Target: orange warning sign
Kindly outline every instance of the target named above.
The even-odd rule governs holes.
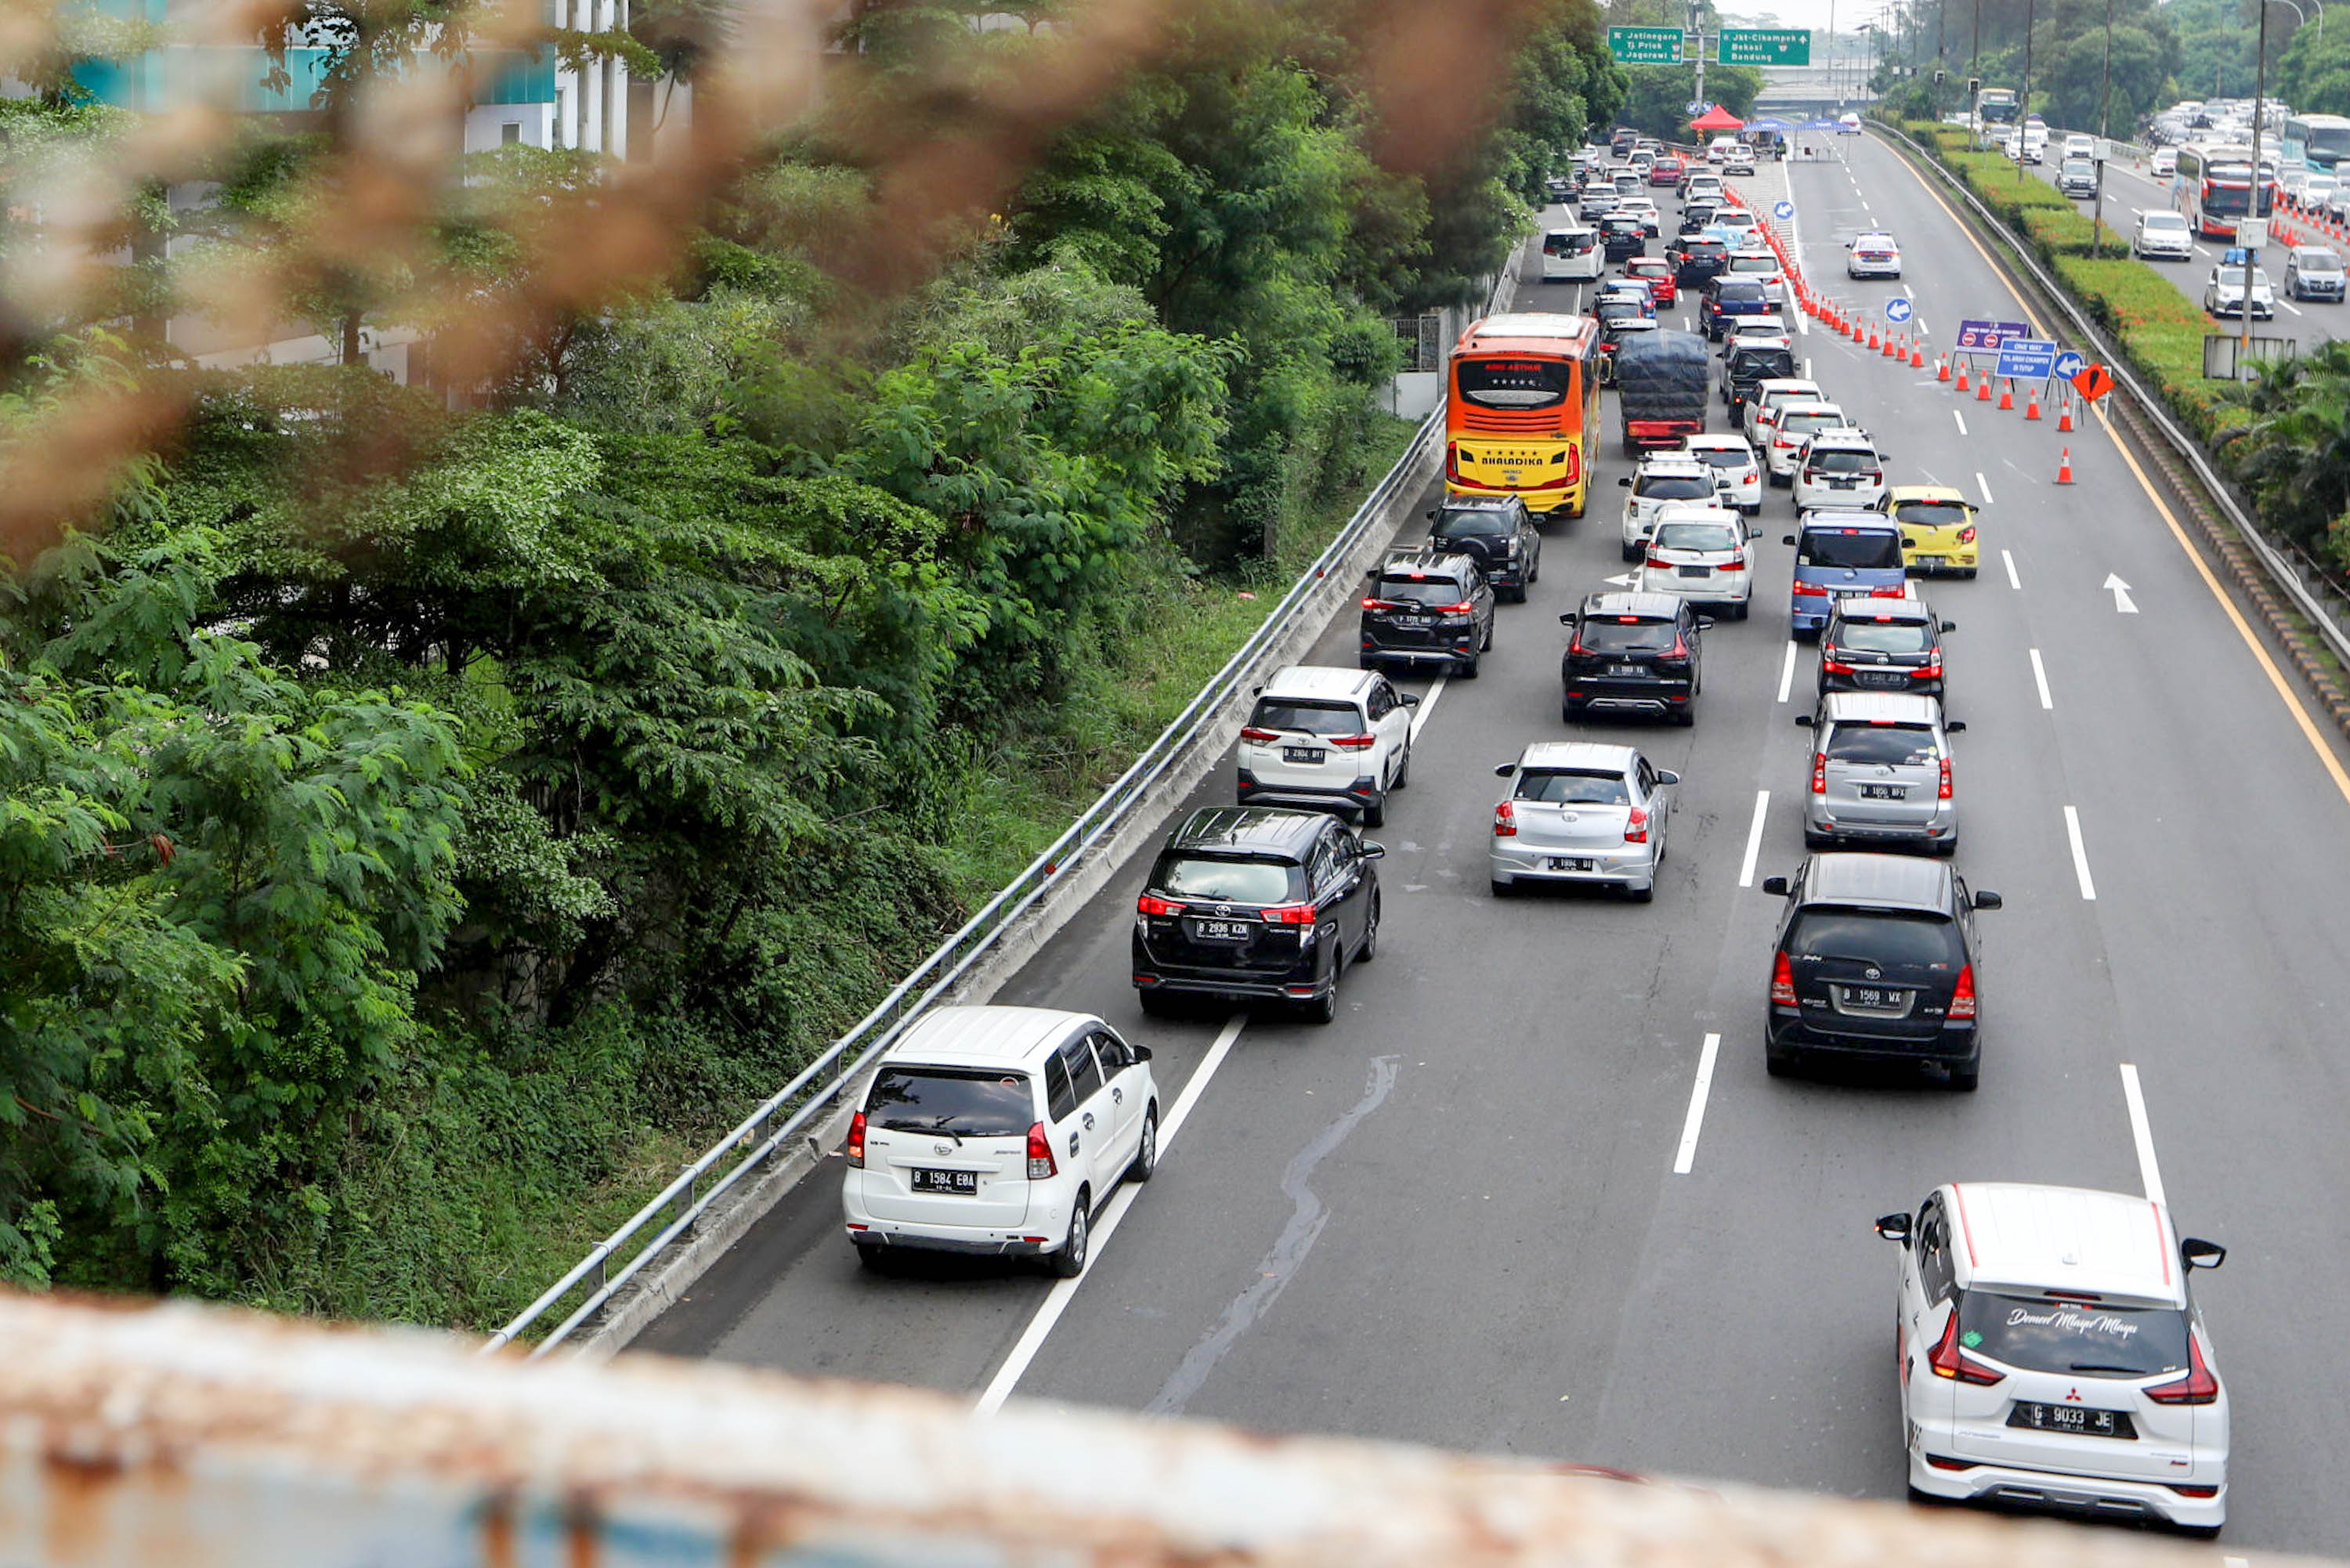
[[[2091,364],[2070,378],[2085,399],[2093,402],[2110,392],[2115,383],[2109,371],[2101,364]]]

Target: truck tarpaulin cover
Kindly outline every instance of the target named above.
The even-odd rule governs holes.
[[[1685,331],[1662,329],[1627,339],[1617,351],[1615,376],[1621,416],[1627,425],[1635,421],[1697,420],[1702,430],[1710,388],[1710,355],[1702,335]]]

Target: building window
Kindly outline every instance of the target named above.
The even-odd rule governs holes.
[[[515,145],[521,141],[522,125],[517,121],[506,121],[501,123],[500,140],[502,145]]]

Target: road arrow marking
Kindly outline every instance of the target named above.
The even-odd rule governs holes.
[[[1636,582],[1635,575],[1627,573],[1602,579],[1607,585],[1630,588]]]
[[[2115,597],[2116,612],[2126,614],[2137,614],[2137,607],[2128,596],[2129,586],[2116,574],[2110,573],[2102,587],[2103,591],[2111,591]]]

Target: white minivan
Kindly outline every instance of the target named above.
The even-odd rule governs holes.
[[[1159,1110],[1149,1048],[1129,1044],[1097,1016],[1025,1006],[935,1007],[885,1052],[848,1131],[842,1200],[847,1236],[868,1268],[898,1248],[1010,1256],[1043,1255],[1064,1278],[1082,1273],[1088,1255],[1091,1218],[1122,1180],[1148,1180],[1156,1164]]]
[[[1542,250],[1542,276],[1545,282],[1599,279],[1603,273],[1605,257],[1596,228],[1575,226],[1545,232]]]

